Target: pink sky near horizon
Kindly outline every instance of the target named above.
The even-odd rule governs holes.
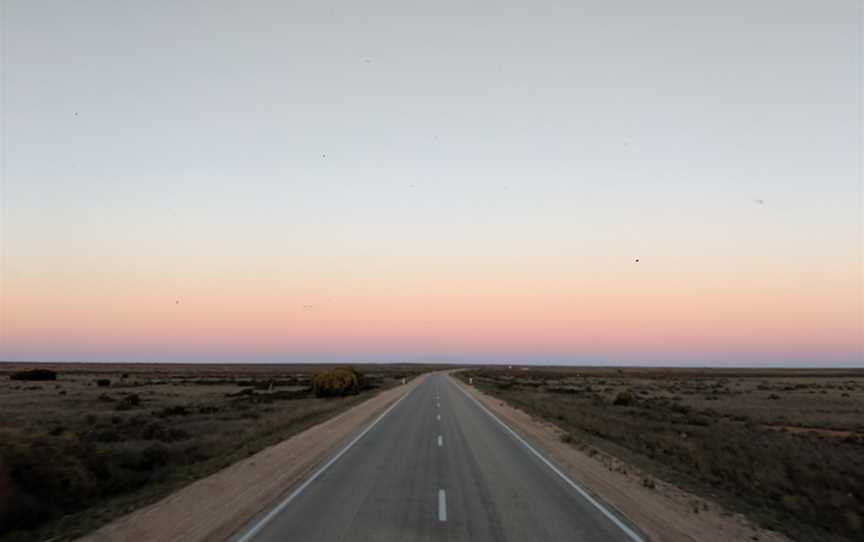
[[[309,361],[339,359],[368,361],[462,356],[465,360],[492,361],[500,357],[533,360],[630,363],[740,360],[745,363],[771,362],[850,363],[861,353],[860,305],[846,293],[855,291],[857,276],[842,269],[822,269],[819,282],[805,283],[809,275],[732,275],[726,272],[674,272],[643,256],[638,263],[630,259],[614,269],[581,271],[496,274],[475,269],[449,272],[396,269],[393,275],[357,276],[347,281],[326,276],[295,282],[261,274],[233,280],[230,271],[162,280],[157,276],[131,278],[122,274],[85,279],[45,273],[12,281],[6,299],[6,322],[2,352],[6,359],[17,359],[16,352],[50,360],[147,356],[189,358],[204,361],[247,356],[251,359]]]

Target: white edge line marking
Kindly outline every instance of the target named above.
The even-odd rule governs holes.
[[[446,497],[446,493],[444,489],[439,489],[438,498],[438,516],[439,522],[447,522]]]
[[[489,410],[478,400],[469,394],[457,384],[455,384],[457,388],[485,412],[515,438],[554,472],[565,481],[583,497],[630,537],[635,542],[645,542],[642,538],[602,505],[582,488],[561,471],[525,440]]]
[[[374,427],[407,396],[417,388],[415,387],[404,394],[392,404],[377,418],[332,458],[294,490],[282,501],[253,526],[242,536],[235,541],[238,542],[247,542],[253,538],[262,528],[285,508],[292,501],[325,471],[337,461],[356,443],[363,437]]]

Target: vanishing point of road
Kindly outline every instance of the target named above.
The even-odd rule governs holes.
[[[317,541],[526,541],[631,542],[643,540],[621,519],[589,495],[458,386],[450,377],[436,372],[407,393],[307,479],[232,539],[236,542]]]

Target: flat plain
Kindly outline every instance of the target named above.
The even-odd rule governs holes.
[[[766,528],[786,534],[796,540],[860,541],[864,526],[864,370],[648,369],[483,367],[458,373],[459,378],[472,381],[476,387],[560,428],[564,433],[561,439],[610,464],[629,464],[645,473],[644,486],[651,487],[658,478],[716,502]]]
[[[0,366],[0,541],[63,540],[75,538],[117,517],[156,500],[184,486],[335,415],[381,391],[430,369],[415,365],[355,365],[364,377],[359,393],[342,397],[316,398],[311,385],[312,375],[329,367],[320,365],[180,364],[25,364],[5,363]],[[55,371],[57,380],[33,381],[10,379],[11,375],[34,368]]]
[[[707,503],[717,503],[725,512],[743,514],[753,523],[797,540],[842,542],[861,539],[864,528],[864,380],[863,370],[796,370],[549,367],[486,367],[468,368],[453,374],[483,391],[561,429],[564,444],[579,449],[611,469],[629,469],[646,489],[669,483],[703,499],[694,503],[692,514],[705,514]],[[42,364],[3,363],[0,369],[0,542],[73,539],[323,421],[387,388],[441,366],[399,365],[355,365],[365,378],[358,394],[340,397],[316,398],[311,383],[314,373],[328,368],[320,365]],[[11,379],[12,374],[35,368],[56,371],[56,380],[32,381]]]

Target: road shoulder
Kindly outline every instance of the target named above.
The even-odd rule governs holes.
[[[216,473],[193,483],[157,502],[118,519],[82,538],[77,542],[162,542],[181,540],[185,542],[222,541],[267,509],[275,501],[298,484],[328,457],[394,402],[419,384],[427,375],[421,375],[404,385],[384,391],[364,402],[326,421],[275,445],[267,448]]]
[[[646,487],[643,476],[631,466],[607,454],[590,455],[561,440],[563,432],[552,424],[535,418],[450,376],[454,383],[479,401],[496,416],[565,472],[576,483],[633,523],[651,540],[659,542],[726,542],[732,540],[754,540],[773,542],[789,542],[788,538],[774,532],[761,529],[750,524],[740,515],[726,512],[719,505],[658,480],[652,480],[653,488]]]

